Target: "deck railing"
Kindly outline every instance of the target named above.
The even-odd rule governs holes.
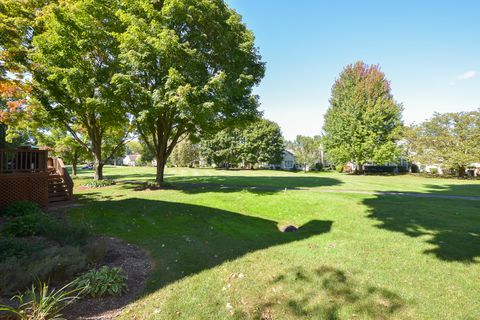
[[[30,173],[41,172],[48,172],[48,166],[47,168],[48,158],[48,151],[46,150],[27,149],[19,148],[15,149],[9,148],[0,148],[0,174]]]

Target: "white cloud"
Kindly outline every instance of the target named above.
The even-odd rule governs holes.
[[[457,76],[457,80],[466,80],[471,79],[479,75],[479,73],[478,72],[474,70],[471,70]]]

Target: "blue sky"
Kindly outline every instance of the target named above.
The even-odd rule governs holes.
[[[278,0],[227,0],[230,6],[240,13],[249,28],[255,33],[257,45],[267,65],[267,74],[256,92],[260,95],[261,107],[266,117],[279,123],[286,139],[293,139],[297,134],[310,135],[320,134],[323,121],[323,115],[327,108],[332,84],[344,66],[359,60],[372,64],[379,64],[391,83],[395,99],[404,105],[404,119],[406,123],[420,122],[432,115],[434,111],[447,112],[473,110],[480,107],[480,1],[368,1]]]

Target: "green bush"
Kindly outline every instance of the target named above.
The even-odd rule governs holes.
[[[4,261],[11,257],[21,258],[26,257],[30,255],[37,250],[41,249],[41,246],[37,244],[32,244],[22,239],[14,238],[0,238],[0,262]]]
[[[89,263],[95,264],[104,259],[109,249],[108,241],[102,238],[95,238],[97,239],[93,239],[86,244],[82,249],[82,250],[85,254]]]
[[[99,188],[114,185],[115,183],[115,181],[114,180],[106,179],[104,180],[93,180],[89,181],[82,185],[85,187],[92,188]]]
[[[122,273],[122,269],[118,268],[111,268],[104,266],[97,270],[91,270],[78,278],[74,282],[77,287],[82,289],[82,293],[87,296],[98,297],[116,295],[120,295],[128,290],[126,283],[125,284],[127,278]]]
[[[16,217],[24,216],[28,215],[37,214],[41,214],[42,212],[38,205],[35,203],[28,201],[18,201],[11,204],[5,209],[3,213],[5,216]]]
[[[67,281],[86,268],[86,258],[79,248],[67,246],[68,247],[52,247],[40,250],[27,257],[21,258],[11,257],[0,263],[0,296],[10,294],[27,288],[36,278],[43,281],[49,280],[54,281]]]
[[[342,173],[343,171],[343,167],[345,166],[341,165],[337,165],[336,164],[335,169],[338,173]]]
[[[438,169],[436,168],[430,168],[430,174],[434,175],[438,174]]]
[[[82,226],[73,226],[65,221],[55,218],[50,217],[49,219],[45,219],[37,228],[38,234],[44,236],[49,239],[57,242],[62,245],[71,245],[75,246],[80,245],[84,245],[89,235],[88,229]]]
[[[64,308],[79,298],[79,293],[80,289],[72,289],[72,285],[68,284],[60,289],[58,290],[50,290],[47,284],[39,281],[37,286],[33,285],[25,294],[19,294],[13,297],[11,300],[17,300],[18,307],[14,308],[6,305],[0,305],[0,311],[4,311],[11,314],[15,319],[24,320],[37,320],[62,319],[62,315],[60,313]]]
[[[9,220],[5,223],[3,228],[2,233],[3,234],[10,237],[25,237],[37,235],[39,230],[39,226],[43,223],[45,223],[48,221],[48,217],[41,213],[36,213],[17,217],[15,219]]]

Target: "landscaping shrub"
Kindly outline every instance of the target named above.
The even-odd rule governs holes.
[[[86,182],[88,183],[83,184],[84,187],[93,188],[99,188],[114,185],[115,183],[115,181],[114,180],[106,179],[104,180],[93,180]]]
[[[9,258],[12,257],[20,258],[25,257],[31,255],[35,251],[42,248],[37,244],[32,244],[23,239],[11,238],[0,238],[0,262],[4,261]]]
[[[438,174],[438,169],[436,168],[430,168],[430,174],[434,175]]]
[[[11,204],[4,210],[3,215],[11,217],[17,217],[42,213],[42,212],[38,205],[35,203],[28,201],[18,201]]]
[[[420,169],[418,165],[414,164],[412,164],[411,167],[411,172],[414,173],[419,173],[420,171]]]
[[[40,259],[37,260],[28,267],[30,271],[41,279],[50,279],[54,281],[61,281],[73,278],[75,275],[86,267],[86,257],[78,247],[67,246],[63,247],[51,247],[44,250]]]
[[[10,237],[25,237],[37,235],[39,230],[39,226],[43,223],[45,223],[49,220],[47,216],[42,213],[35,213],[17,217],[11,220],[9,220],[5,223],[3,228],[2,233],[3,234]]]
[[[343,165],[337,165],[336,164],[335,169],[338,173],[342,173],[343,171]]]
[[[127,291],[126,278],[122,273],[122,269],[118,268],[111,268],[104,266],[97,270],[92,270],[82,275],[74,281],[75,285],[79,288],[83,288],[81,293],[87,296],[98,297],[113,295],[119,295]]]
[[[108,244],[106,240],[105,240],[101,238],[99,239],[95,239],[86,244],[82,249],[84,250],[82,250],[85,254],[87,258],[88,263],[92,263],[93,264],[97,263],[103,259],[107,253],[109,248],[108,249]]]
[[[79,298],[79,293],[80,289],[72,289],[72,285],[68,284],[60,289],[58,290],[49,290],[48,284],[39,281],[37,286],[33,285],[25,294],[19,294],[13,297],[12,300],[17,300],[18,307],[14,308],[6,305],[0,305],[0,311],[4,311],[12,314],[15,319],[24,320],[47,320],[62,319],[61,311],[67,306]]]
[[[80,245],[84,245],[89,235],[89,232],[87,228],[82,226],[76,226],[74,227],[68,223],[62,220],[55,218],[50,217],[41,223],[38,227],[38,234],[46,237],[51,240],[57,241],[60,245],[71,245],[75,246]]]
[[[38,251],[27,257],[21,258],[11,257],[0,263],[0,295],[11,294],[15,292],[26,288],[37,278],[40,280],[63,281],[71,279],[86,267],[86,257],[78,247],[68,247],[51,247]]]

